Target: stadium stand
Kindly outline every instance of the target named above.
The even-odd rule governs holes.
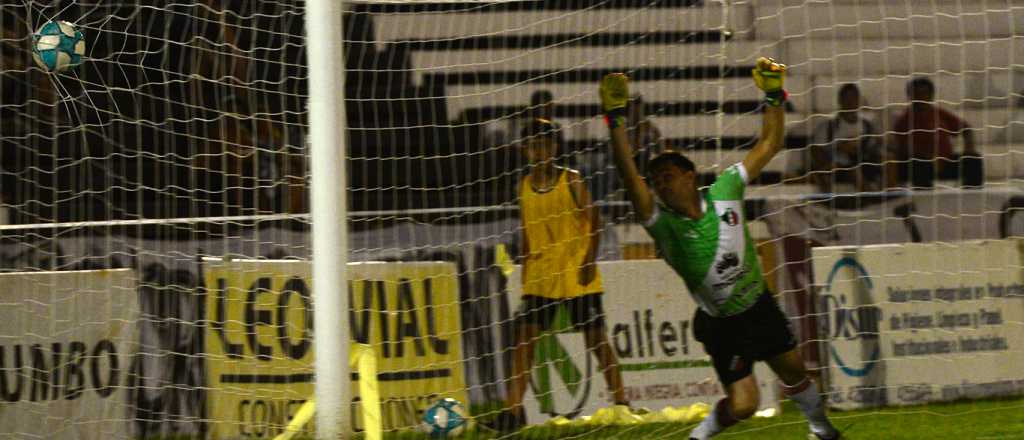
[[[1020,8],[1011,8],[1012,0],[974,1],[939,0],[923,2],[898,2],[871,0],[864,1],[842,0],[836,1],[768,0],[756,2],[752,5],[752,14],[757,38],[766,41],[781,41],[790,39],[851,40],[874,38],[929,40],[939,39],[950,40],[1010,37],[1015,34],[1015,23],[1020,23],[1024,13]],[[798,8],[802,11],[798,15],[788,14],[786,8],[792,10]]]
[[[743,9],[724,9],[718,3],[699,7],[687,7],[663,14],[642,14],[637,11],[602,8],[603,2],[592,2],[591,7],[583,6],[574,11],[556,10],[544,10],[504,11],[481,13],[482,8],[465,12],[428,14],[384,14],[374,15],[380,31],[377,35],[380,46],[392,42],[425,41],[445,40],[446,31],[448,40],[457,40],[466,35],[513,37],[536,37],[542,35],[560,36],[567,35],[589,35],[599,33],[659,34],[677,32],[697,32],[721,29],[728,23],[742,23],[743,19],[749,22],[741,28],[749,28],[751,16]]]
[[[1024,54],[1014,28],[1022,11],[1006,2],[966,2],[940,1],[899,6],[883,1],[810,2],[785,0],[737,4],[725,11],[717,4],[683,6],[669,13],[641,19],[627,10],[533,11],[456,13],[440,20],[472,21],[482,35],[513,37],[525,42],[522,46],[451,44],[411,51],[412,66],[426,71],[412,83],[438,81],[444,76],[447,115],[451,120],[472,123],[524,113],[529,94],[542,88],[554,92],[558,116],[565,125],[567,138],[578,145],[601,143],[602,131],[594,109],[593,81],[603,71],[636,68],[644,73],[634,76],[636,88],[658,100],[648,103],[648,112],[674,146],[711,146],[715,143],[694,141],[722,134],[728,146],[741,147],[750,143],[733,139],[754,137],[759,126],[756,114],[740,112],[719,126],[712,113],[718,108],[743,108],[745,66],[759,53],[783,58],[792,68],[788,85],[796,114],[790,116],[791,147],[802,147],[812,126],[835,111],[835,88],[856,78],[870,107],[884,127],[906,105],[905,83],[915,74],[933,75],[938,89],[937,102],[963,116],[975,129],[978,142],[987,146],[1005,126],[1008,96],[1018,88],[1011,68]],[[438,16],[415,16],[397,14],[376,17],[390,29],[379,36],[399,42],[445,39],[451,26],[417,26],[415,20],[431,19],[436,24]],[[654,34],[680,29],[707,34],[726,25],[721,41],[654,38],[629,40],[629,36],[595,38],[595,34],[634,33],[645,28]],[[721,64],[729,71],[683,78],[678,75],[649,75],[650,70]],[[1010,170],[1002,160],[986,159],[989,179],[1005,178]],[[645,46],[643,51],[596,47],[589,42],[617,40]],[[800,14],[809,20],[785,19],[779,8],[809,8]],[[995,157],[1012,153],[1012,146],[985,147]],[[725,85],[724,97],[708,82]],[[775,172],[785,165],[773,164]]]
[[[592,151],[605,141],[597,116],[595,84],[609,70],[628,70],[647,102],[647,111],[674,147],[690,149],[704,169],[715,170],[752,142],[757,131],[756,94],[746,78],[756,55],[775,55],[791,66],[788,147],[803,148],[812,126],[835,110],[835,90],[841,84],[856,79],[868,106],[884,125],[905,103],[904,83],[915,74],[927,74],[936,82],[940,104],[959,113],[978,129],[989,181],[1014,177],[1019,147],[995,143],[1024,84],[1018,66],[1024,65],[1024,10],[1008,0],[903,2],[790,0],[738,1],[723,9],[720,3],[691,0],[619,0],[596,2],[557,0],[541,2],[409,4],[355,4],[345,18],[349,146],[352,159],[353,210],[502,204],[514,200],[514,174],[523,161],[514,147],[488,144],[482,131],[483,120],[524,114],[531,92],[551,90],[572,151]],[[114,34],[97,39],[99,46],[125,44],[126,56],[115,63],[100,60],[82,74],[86,90],[96,84],[110,84],[109,93],[93,93],[96,106],[113,108],[168,125],[129,127],[106,114],[83,112],[86,124],[104,125],[121,137],[115,141],[121,154],[93,150],[81,164],[94,168],[88,185],[70,178],[69,168],[39,173],[22,175],[5,197],[32,215],[12,218],[16,222],[198,215],[225,201],[206,198],[217,189],[195,188],[189,160],[211,134],[181,135],[204,127],[175,127],[183,113],[227,111],[201,97],[223,95],[229,84],[185,83],[186,71],[201,69],[197,55],[172,43],[163,57],[144,56],[145,38],[126,41]],[[263,114],[298,131],[303,124],[298,102],[251,91]],[[277,84],[284,78],[302,78],[302,44],[290,44],[277,59],[288,60],[276,68],[254,73],[254,80]],[[177,27],[180,17],[146,9],[131,32],[169,40],[162,30]],[[138,92],[130,96],[117,90],[117,77],[143,78],[152,71],[181,83],[152,84],[141,80]],[[3,78],[6,109],[17,110],[23,79]],[[8,155],[13,170],[46,150]],[[260,15],[240,10],[240,27],[262,26]],[[775,161],[763,182],[778,182],[787,164]],[[201,39],[216,28],[194,28],[174,39]],[[128,170],[111,183],[101,167]],[[778,11],[780,6],[807,9],[791,16]],[[294,82],[295,97],[306,93],[304,80]],[[30,201],[20,192],[42,187]],[[225,205],[222,214],[239,213],[239,207]],[[460,189],[457,201],[445,193],[454,187]],[[102,145],[93,138],[69,141]],[[658,13],[640,13],[640,8],[657,8]],[[705,153],[700,150],[717,147],[724,151]],[[45,214],[30,205],[48,206]],[[141,188],[142,196],[124,188]],[[186,60],[171,66],[164,60]],[[301,143],[301,132],[289,141]],[[286,34],[302,35],[297,27]],[[111,203],[118,209],[98,208]]]

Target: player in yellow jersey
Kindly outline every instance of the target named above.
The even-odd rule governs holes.
[[[522,301],[514,324],[516,344],[513,355],[513,373],[507,389],[507,409],[497,416],[495,428],[503,432],[515,431],[526,424],[522,400],[528,386],[536,339],[550,327],[557,309],[563,306],[569,314],[574,328],[582,331],[588,351],[594,353],[616,404],[629,405],[624,396],[623,384],[616,356],[608,343],[602,299],[602,281],[595,262],[599,244],[599,215],[579,172],[555,165],[559,142],[558,127],[549,120],[539,118],[530,121],[523,129],[524,149],[530,164],[530,172],[521,182],[519,191],[523,238]]]

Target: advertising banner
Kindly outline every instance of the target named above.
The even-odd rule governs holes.
[[[752,207],[755,216],[767,226],[772,236],[778,239],[778,255],[781,265],[767,271],[776,273],[777,291],[785,295],[787,311],[793,317],[799,317],[795,324],[802,342],[816,340],[817,315],[814,311],[818,304],[812,290],[811,248],[819,246],[845,246],[964,240],[995,239],[1021,235],[1024,230],[1024,195],[1018,189],[996,186],[980,190],[939,189],[932,191],[897,191],[869,194],[862,193],[836,194],[826,197],[781,197],[755,201]],[[802,352],[809,366],[816,367],[822,357],[812,345]]]
[[[128,438],[130,425],[124,422],[131,415],[131,373],[138,347],[136,328],[138,317],[137,284],[133,270],[1,273],[0,314],[0,398],[4,399],[0,417],[0,437],[35,438],[77,440]]]
[[[835,407],[845,409],[887,405],[899,405],[1024,393],[1024,331],[1024,287],[1022,283],[1020,242],[1011,239],[964,242],[815,248],[813,252],[814,277],[818,294],[819,334],[825,345],[823,352],[827,357],[830,404]]]
[[[206,318],[209,326],[206,337],[210,438],[267,438],[280,434],[305,401],[313,396],[312,298],[309,261],[232,261],[206,260],[205,275],[207,289]],[[384,429],[405,428],[416,425],[424,407],[439,398],[450,397],[466,402],[457,284],[454,264],[432,262],[407,263],[353,263],[349,265],[350,330],[354,341],[369,345],[376,355],[380,396]],[[361,408],[354,404],[352,421],[361,429]],[[358,400],[358,375],[353,375],[353,399]],[[337,362],[350,362],[347,355]]]
[[[605,291],[603,299],[609,342],[618,358],[623,378],[626,397],[634,406],[657,410],[669,406],[678,407],[700,402],[712,404],[724,394],[701,343],[694,340],[692,334],[692,318],[697,307],[679,276],[660,260],[631,260],[598,263]],[[547,334],[538,342],[530,388],[524,401],[529,423],[541,423],[549,417],[586,415],[611,404],[612,399],[596,357],[587,353],[582,333],[572,331],[566,311],[557,312],[555,332]],[[776,397],[775,377],[763,363],[758,363],[755,372],[760,387],[762,408],[775,407]],[[511,308],[518,311],[521,295],[520,270],[518,266],[509,279]]]

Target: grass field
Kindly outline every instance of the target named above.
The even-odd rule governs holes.
[[[962,440],[1024,439],[1024,398],[1015,398],[869,410],[865,411],[831,412],[833,421],[848,440],[922,440],[939,439]],[[686,439],[692,425],[661,423],[617,427],[597,426],[575,428],[533,427],[515,436],[503,438],[510,440],[574,439],[579,440],[620,439],[636,440],[643,439]],[[732,428],[716,438],[734,439],[805,439],[807,434],[805,422],[797,409],[787,403],[779,417],[748,420]],[[465,440],[481,440],[497,438],[494,434],[480,430],[458,437]],[[428,439],[428,436],[412,433],[385,435],[385,439],[410,440]]]

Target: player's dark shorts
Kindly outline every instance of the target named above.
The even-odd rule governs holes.
[[[712,317],[699,308],[694,317],[694,335],[697,340],[703,343],[705,350],[711,357],[714,368],[723,387],[742,379],[751,374],[754,362],[767,360],[791,350],[797,346],[797,341],[792,331],[790,323],[779,307],[772,294],[766,291],[758,298],[757,302],[748,309],[738,314],[725,317]]]
[[[591,328],[599,328],[605,326],[605,314],[602,301],[602,293],[593,293],[571,298],[553,299],[530,295],[524,295],[517,314],[517,319],[521,322],[540,326],[544,330],[549,329],[559,308],[564,308],[568,314],[572,325],[575,329],[580,330]]]

